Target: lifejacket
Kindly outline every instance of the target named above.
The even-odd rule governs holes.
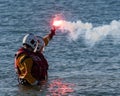
[[[41,54],[30,52],[27,50],[23,48],[20,48],[16,54],[15,55],[15,70],[16,68],[19,76],[20,72],[20,71],[18,67],[18,63],[19,63],[21,62],[17,62],[17,58],[22,54],[23,54],[23,53],[32,58],[33,61],[33,65],[31,71],[31,75],[37,80],[42,80],[46,79],[47,75],[48,65],[47,61],[44,57],[43,54],[39,53]]]
[[[45,59],[43,54],[41,53],[34,53],[34,58],[33,56],[34,61],[37,61],[33,64],[32,71],[32,76],[38,79],[39,80],[46,80],[48,75],[47,71],[48,69],[48,63],[46,59]],[[38,71],[37,72],[37,70],[38,70]]]
[[[48,75],[47,71],[49,66],[47,61],[42,53],[38,52],[40,53],[34,53],[41,59],[41,63],[39,63],[39,65],[41,68],[41,76],[40,76],[42,80],[46,80]]]

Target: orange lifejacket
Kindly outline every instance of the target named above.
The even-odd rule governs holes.
[[[31,71],[31,75],[37,80],[45,80],[48,74],[47,73],[48,67],[48,63],[46,59],[44,57],[42,53],[36,53],[30,52],[23,48],[20,48],[16,54],[15,55],[15,69],[17,69],[18,73],[18,75],[21,74],[18,66],[18,63],[20,63],[20,62],[16,62],[18,57],[22,54],[24,53],[25,54],[31,58],[32,58],[33,62],[33,65]],[[21,61],[22,62],[25,62],[23,61],[25,60]]]

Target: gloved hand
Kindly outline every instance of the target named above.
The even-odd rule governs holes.
[[[56,29],[55,26],[53,26],[50,31],[51,31],[51,35],[53,35],[54,37]]]
[[[55,34],[56,29],[55,26],[53,26],[50,31],[50,35],[49,33],[50,39],[52,39]]]

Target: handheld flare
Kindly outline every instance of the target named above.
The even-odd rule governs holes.
[[[59,28],[62,26],[62,20],[56,20],[54,21],[53,22],[53,26],[58,29]]]

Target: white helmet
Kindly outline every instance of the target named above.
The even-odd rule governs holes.
[[[41,50],[42,52],[45,45],[43,38],[39,36],[35,36],[37,37],[38,45],[37,50],[36,51],[40,52]]]
[[[37,40],[36,36],[35,36],[31,33],[26,35],[25,35],[23,39],[23,45],[26,44],[30,46],[34,49],[36,48],[37,44]]]

